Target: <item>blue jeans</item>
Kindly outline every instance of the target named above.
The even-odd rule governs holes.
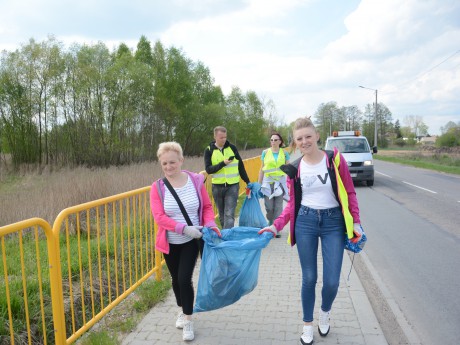
[[[317,281],[317,256],[319,239],[321,239],[321,243],[323,262],[323,273],[322,300],[321,309],[324,311],[330,311],[338,290],[345,242],[345,225],[342,213],[340,207],[320,210],[313,209],[302,205],[297,216],[295,228],[295,235],[296,241],[302,273],[302,282],[301,293],[304,322],[312,322],[315,299],[315,289]]]
[[[237,205],[239,188],[239,183],[230,185],[220,184],[212,184],[212,192],[214,200],[218,210],[219,215],[219,219],[221,224],[222,229],[228,229],[234,227],[235,217],[235,210]]]

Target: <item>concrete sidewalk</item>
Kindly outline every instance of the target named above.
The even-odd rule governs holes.
[[[300,344],[300,337],[303,324],[300,290],[301,278],[301,271],[296,247],[291,248],[286,242],[287,226],[279,239],[273,239],[262,252],[259,270],[258,286],[249,294],[243,297],[236,304],[214,311],[194,314],[195,340],[189,343],[199,345],[234,344],[243,345],[269,345]],[[314,344],[387,345],[387,342],[357,275],[353,269],[348,280],[347,279],[351,264],[348,254],[345,253],[339,290],[331,312],[331,330],[327,337],[321,337],[317,330],[317,320],[314,321]],[[166,300],[153,308],[138,325],[136,329],[124,339],[123,345],[166,344],[178,344],[185,343],[182,339],[182,330],[175,328],[176,317],[180,310],[177,306],[171,289]],[[322,283],[322,268],[321,255],[319,255],[319,273],[314,317],[317,318],[321,295],[320,290]],[[194,287],[198,285],[199,259],[194,277]]]

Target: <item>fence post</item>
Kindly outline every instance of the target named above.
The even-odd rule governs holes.
[[[67,343],[66,335],[64,307],[63,296],[61,267],[60,260],[59,230],[54,229],[56,222],[53,224],[52,235],[47,238],[49,260],[50,264],[49,270],[50,274],[51,290],[51,294],[55,340],[56,345],[63,345]]]

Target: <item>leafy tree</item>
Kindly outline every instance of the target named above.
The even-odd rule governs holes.
[[[455,122],[451,121],[449,121],[446,125],[441,127],[441,133],[443,133],[443,134],[448,132],[452,129],[454,129],[460,127],[460,121],[456,124]]]
[[[419,136],[423,136],[427,135],[428,131],[428,126],[423,122],[423,118],[422,116],[414,115],[410,115],[405,117],[404,121],[408,127],[409,127],[416,137]]]
[[[150,43],[145,36],[141,36],[141,37],[137,45],[137,49],[134,56],[137,61],[144,63],[150,66],[153,66],[153,58],[151,45]]]
[[[224,122],[220,125],[224,125],[228,129],[227,138],[231,142],[239,147],[242,142],[243,132],[247,129],[246,125],[244,121],[245,116],[244,112],[245,102],[245,98],[242,91],[239,87],[234,86],[229,94],[226,99],[226,114]]]
[[[375,128],[375,124],[376,120],[377,120],[377,138],[378,140],[377,145],[381,147],[388,147],[388,142],[387,138],[392,129],[392,114],[385,104],[380,102],[377,107],[377,119],[375,120],[375,105],[367,104],[363,116],[363,133],[368,139],[370,143],[374,144]]]
[[[264,118],[266,119],[270,133],[267,133],[269,136],[271,132],[275,130],[278,126],[282,125],[282,122],[279,116],[278,117],[276,106],[272,99],[267,99],[269,100],[262,99],[263,106],[264,112]]]
[[[378,113],[377,111],[378,117],[378,146],[383,147],[388,147],[388,137],[389,133],[393,130],[392,119],[392,114],[385,104],[379,102],[378,109]]]
[[[11,153],[15,166],[24,163],[105,166],[112,164],[123,164],[148,159],[155,159],[155,148],[161,141],[174,140],[182,144],[186,154],[201,154],[212,137],[212,129],[218,125],[225,125],[235,137],[235,143],[247,147],[265,146],[268,124],[264,117],[266,107],[254,91],[244,93],[236,86],[227,98],[214,80],[209,70],[203,63],[190,60],[181,50],[174,47],[165,49],[158,40],[152,49],[145,36],[141,36],[134,55],[126,44],[122,43],[111,53],[102,42],[92,45],[73,44],[67,51],[52,36],[43,42],[30,41],[15,52],[3,52],[0,64],[0,149]]]
[[[328,136],[332,135],[332,132],[336,130],[341,130],[341,126],[340,123],[344,124],[343,116],[336,102],[321,103],[314,115],[314,121],[318,131],[319,131],[321,140],[324,141]]]
[[[114,58],[120,59],[123,55],[129,55],[133,56],[132,55],[130,48],[124,43],[121,43],[118,48],[115,54],[114,53]]]
[[[191,65],[191,75],[192,97],[190,104],[184,117],[178,126],[178,134],[183,133],[184,152],[191,154],[201,154],[208,143],[209,139],[209,133],[212,133],[213,124],[218,124],[221,120],[224,113],[224,97],[219,86],[217,89],[214,85],[214,80],[211,75],[209,70],[203,63],[199,62]]]
[[[343,107],[342,106],[340,114],[342,115],[342,118],[344,125],[343,129],[348,130],[359,130],[361,127],[362,118],[362,114],[358,107],[355,105],[351,106]]]
[[[163,119],[168,117],[170,110],[169,102],[167,98],[166,83],[166,69],[167,61],[166,50],[163,46],[160,41],[157,41],[154,46],[153,51],[153,66],[152,70],[153,74],[153,92],[154,96],[153,105],[153,110],[148,120],[150,143],[152,147],[163,141],[167,140],[168,135]]]
[[[22,84],[21,75],[18,71],[17,58],[16,60],[17,53],[7,56],[3,55],[0,74],[0,110],[2,129],[1,133],[3,146],[4,151],[11,153],[12,161],[16,168],[22,163],[34,163],[38,161],[38,147],[37,143],[39,139],[38,130],[29,111],[29,104],[26,86]]]
[[[396,138],[399,139],[397,138],[402,138],[400,122],[399,123],[399,119],[397,120],[396,121],[394,125],[394,130]]]
[[[443,133],[436,141],[436,146],[440,147],[444,146],[449,147],[460,146],[460,120],[457,125],[454,122],[450,121],[443,127],[442,128]]]
[[[266,142],[265,135],[266,122],[263,116],[263,105],[261,101],[257,95],[254,91],[248,91],[245,96],[244,111],[244,124],[247,126],[245,131],[243,131],[241,137],[244,143],[243,149],[259,147],[263,146]]]

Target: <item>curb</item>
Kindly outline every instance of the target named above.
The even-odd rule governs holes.
[[[346,283],[355,312],[366,344],[381,345],[389,345],[384,335],[370,302],[358,276],[356,271],[353,269],[348,278],[347,276],[352,266],[352,262],[350,257],[345,250],[344,256],[345,260],[343,261],[342,272],[342,276]]]
[[[413,345],[422,345],[422,343],[411,327],[406,318],[393,297],[390,291],[386,285],[380,277],[364,251],[360,253],[360,254],[363,261],[366,266],[368,271],[375,283],[377,285],[389,306],[404,334],[409,342],[408,344]]]

